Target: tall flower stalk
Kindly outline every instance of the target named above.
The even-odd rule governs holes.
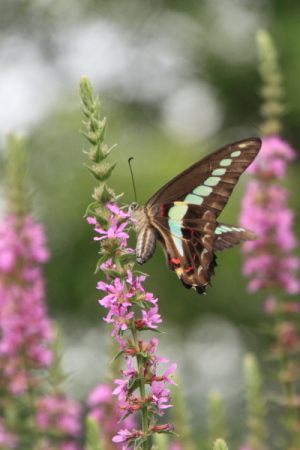
[[[296,152],[279,134],[281,130],[282,100],[281,75],[278,67],[276,51],[268,34],[262,31],[258,35],[258,44],[260,59],[260,71],[263,82],[262,94],[263,100],[262,112],[263,120],[261,131],[263,136],[261,153],[247,171],[256,177],[249,184],[243,203],[240,223],[260,234],[260,240],[243,244],[245,256],[244,274],[251,277],[248,287],[250,291],[264,290],[266,292],[265,311],[274,318],[273,332],[275,343],[272,349],[273,356],[280,364],[278,379],[282,386],[282,395],[272,395],[274,401],[287,408],[288,413],[282,425],[290,432],[288,441],[276,446],[288,450],[300,449],[300,409],[299,396],[296,392],[296,383],[300,367],[296,358],[300,342],[296,324],[297,317],[300,311],[299,302],[291,296],[300,293],[300,283],[298,275],[300,263],[294,252],[297,242],[293,229],[294,223],[294,213],[287,204],[290,192],[281,184],[287,176],[288,163],[296,159]]]
[[[175,384],[171,377],[176,368],[176,364],[170,365],[162,374],[158,375],[158,364],[169,362],[156,354],[159,341],[155,336],[149,342],[142,339],[142,331],[158,331],[158,326],[162,321],[158,308],[158,300],[150,293],[146,292],[143,283],[146,277],[133,271],[133,264],[134,251],[128,247],[127,242],[129,236],[127,230],[132,225],[129,213],[122,210],[117,204],[118,196],[108,187],[107,182],[112,173],[116,163],[110,164],[104,161],[111,151],[103,141],[106,128],[106,119],[100,120],[100,105],[98,99],[94,97],[91,85],[86,78],[82,78],[80,85],[80,92],[82,103],[82,110],[86,118],[84,135],[92,146],[88,153],[93,165],[85,167],[99,183],[93,194],[94,201],[87,209],[87,220],[94,228],[96,235],[94,239],[100,243],[100,259],[96,267],[105,274],[106,281],[99,281],[97,287],[103,294],[99,303],[108,311],[104,320],[112,326],[111,336],[119,343],[116,358],[123,356],[126,362],[126,368],[120,371],[121,376],[115,380],[116,387],[113,393],[118,399],[117,407],[122,413],[122,420],[139,411],[141,419],[141,429],[119,429],[112,441],[116,444],[121,443],[125,448],[148,449],[151,441],[151,436],[156,433],[172,433],[172,425],[168,423],[157,424],[158,417],[163,415],[165,409],[170,407],[170,390],[166,387],[167,383]]]
[[[1,390],[0,427],[0,439],[1,449],[39,449],[44,448],[77,450],[78,446],[75,442],[80,432],[79,418],[80,408],[77,402],[67,399],[60,386],[61,378],[58,370],[54,370],[56,366],[55,341],[54,327],[47,314],[45,302],[45,283],[42,272],[42,265],[50,259],[43,226],[37,223],[30,213],[26,176],[27,154],[24,139],[10,136],[6,156],[6,176],[5,181],[7,205],[6,213],[0,225],[0,368]]]

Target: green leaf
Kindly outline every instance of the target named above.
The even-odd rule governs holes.
[[[100,270],[100,266],[109,259],[110,259],[110,255],[109,255],[105,253],[98,261],[96,265],[95,271],[94,274],[95,274]]]
[[[117,164],[117,160],[115,163],[111,164],[107,170],[103,174],[102,176],[101,174],[101,178],[100,181],[104,181],[108,179],[111,175],[114,169]]]
[[[98,423],[93,417],[89,416],[87,416],[86,423],[86,443],[85,450],[104,450],[104,444],[101,438],[101,429]]]
[[[112,358],[112,362],[113,362],[118,359],[118,358],[124,354],[124,353],[123,349],[122,351],[117,352],[113,359]]]
[[[92,138],[91,133],[87,133],[81,130],[79,130],[82,135],[93,145],[96,145],[97,143],[97,139],[93,136]]]
[[[175,436],[179,436],[173,431],[162,430],[160,431],[156,431],[156,433],[161,434],[165,434]]]
[[[128,416],[132,414],[133,413],[128,412],[122,416],[120,420],[119,418],[118,424],[119,423],[125,420]]]
[[[143,327],[137,328],[137,331],[145,331],[152,330],[150,331],[154,332],[161,334],[164,334],[165,332],[158,330],[160,329],[156,329],[149,327],[145,327],[147,326]]]
[[[104,139],[105,134],[107,126],[107,120],[105,116],[101,122],[101,130],[99,134],[99,140],[102,142]]]
[[[102,181],[101,177],[89,166],[85,163],[84,164],[85,168],[91,173],[91,175],[99,181]]]
[[[103,168],[102,166],[102,171],[101,173],[97,172],[92,168],[86,164],[84,162],[84,165],[86,168],[92,175],[95,178],[99,181],[103,182],[107,180],[111,175],[117,163],[117,160],[116,162],[110,165],[107,164],[107,167]]]

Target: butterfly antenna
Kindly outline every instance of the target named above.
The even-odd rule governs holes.
[[[135,202],[137,202],[137,198],[135,182],[132,169],[131,164],[131,160],[133,160],[133,157],[130,157],[128,160],[128,162],[130,170],[132,181],[134,194],[135,200]]]

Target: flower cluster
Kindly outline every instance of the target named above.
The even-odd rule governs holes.
[[[46,244],[46,238],[42,225],[36,223],[31,216],[8,215],[0,225],[0,369],[3,405],[6,405],[0,425],[0,443],[11,448],[23,448],[22,435],[21,430],[25,430],[24,423],[28,423],[29,428],[23,433],[31,435],[32,449],[35,442],[44,441],[49,443],[44,448],[52,448],[53,440],[62,448],[77,450],[72,438],[77,438],[80,427],[79,414],[80,409],[78,404],[60,396],[53,396],[45,395],[44,389],[46,378],[44,370],[50,370],[55,356],[51,348],[54,341],[53,325],[48,317],[44,300],[45,295],[44,282],[41,265],[49,259],[49,254]],[[19,404],[24,404],[19,413],[15,410],[16,398]],[[20,431],[17,438],[8,431],[12,428]],[[26,422],[25,413],[31,419]],[[13,416],[15,423],[10,422]],[[8,418],[6,423],[6,414]]]
[[[38,224],[29,216],[23,219],[21,224],[18,216],[7,216],[3,221],[0,228],[0,366],[2,386],[15,395],[22,394],[38,384],[38,370],[48,368],[52,361],[53,357],[50,347],[53,336],[51,323],[47,315],[43,300],[44,296],[44,284],[40,264],[46,262],[49,257],[48,251],[45,245],[45,236],[42,226]]]
[[[51,436],[53,434],[55,435],[55,439],[60,443],[60,448],[63,450],[79,450],[78,444],[74,440],[79,437],[81,430],[80,420],[81,408],[78,402],[68,398],[64,395],[48,395],[38,398],[36,405],[36,419],[38,428],[46,435],[46,441],[47,439],[47,435]],[[51,440],[49,440],[49,448],[51,448]]]
[[[282,294],[294,295],[300,292],[300,284],[297,274],[300,265],[297,257],[292,254],[297,242],[293,230],[294,215],[287,205],[288,191],[275,181],[285,177],[287,172],[287,162],[295,159],[296,153],[289,145],[278,136],[271,136],[263,139],[262,149],[255,163],[250,167],[250,171],[256,175],[257,179],[249,184],[243,208],[241,220],[242,226],[247,226],[257,232],[261,236],[260,240],[243,244],[245,252],[251,252],[244,264],[244,273],[254,277],[249,284],[249,290],[266,289],[269,293],[265,301],[265,312],[274,317],[274,334],[275,342],[272,348],[273,360],[280,360],[280,368],[278,380],[283,386],[282,395],[273,397],[279,404],[287,407],[288,418],[285,423],[290,439],[290,445],[285,446],[291,448],[298,448],[300,443],[298,429],[299,424],[297,416],[299,407],[298,397],[295,386],[299,369],[296,357],[299,346],[299,337],[296,322],[291,315],[300,312],[299,303],[286,298]]]
[[[285,177],[287,169],[287,162],[295,159],[296,153],[290,146],[278,136],[263,137],[262,147],[259,155],[249,168],[249,172],[256,175],[256,179],[249,183],[243,202],[240,220],[241,225],[254,231],[260,236],[260,240],[244,243],[243,248],[248,255],[243,270],[245,275],[253,277],[248,286],[251,292],[261,289],[279,289],[291,294],[297,294],[300,290],[300,283],[296,273],[299,268],[299,259],[291,254],[296,245],[296,239],[293,230],[294,213],[287,207],[288,191],[281,186],[273,183],[275,179]]]
[[[88,218],[88,222],[95,225],[95,231],[100,234],[94,240],[101,240],[105,260],[101,263],[100,268],[106,275],[108,283],[103,281],[98,282],[97,288],[105,293],[99,303],[109,311],[104,320],[113,325],[111,336],[116,338],[119,345],[119,356],[123,355],[127,364],[127,369],[121,371],[123,378],[114,380],[118,387],[112,393],[119,397],[117,406],[124,419],[137,411],[142,411],[142,430],[121,429],[112,440],[116,443],[124,442],[130,445],[144,442],[152,433],[169,433],[172,429],[171,424],[156,425],[155,415],[162,416],[165,409],[170,407],[170,390],[165,387],[166,383],[176,383],[169,377],[176,369],[176,364],[172,364],[161,376],[157,374],[158,362],[167,364],[168,360],[155,355],[158,344],[158,338],[153,338],[148,342],[138,338],[138,333],[147,330],[156,330],[162,319],[158,312],[157,300],[152,293],[147,293],[142,283],[147,278],[143,275],[137,275],[132,272],[132,264],[128,259],[133,253],[132,249],[127,248],[128,235],[125,230],[128,223],[129,214],[122,211],[114,204],[106,203],[109,213],[109,223],[105,230],[99,226],[94,218]],[[119,264],[122,259],[124,264]]]

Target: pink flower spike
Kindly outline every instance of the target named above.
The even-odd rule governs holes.
[[[161,415],[164,409],[169,408],[169,390],[164,388],[164,382],[175,384],[170,375],[176,370],[176,364],[171,365],[159,379],[161,384],[157,383],[155,378],[151,379],[159,362],[167,363],[167,359],[155,355],[158,344],[158,338],[153,338],[149,343],[137,338],[136,330],[155,329],[162,320],[157,307],[158,299],[151,293],[146,292],[143,283],[147,277],[143,274],[136,276],[132,271],[132,261],[128,258],[125,262],[124,258],[118,261],[118,257],[135,251],[126,247],[128,236],[126,229],[128,223],[122,220],[129,218],[129,213],[122,212],[116,204],[106,204],[111,213],[107,229],[100,227],[94,220],[90,220],[90,224],[95,224],[95,231],[100,234],[93,239],[101,242],[106,239],[101,246],[108,259],[100,267],[106,276],[106,281],[99,281],[97,287],[100,291],[104,292],[104,297],[98,302],[109,310],[104,320],[114,326],[111,335],[116,338],[119,345],[119,351],[127,362],[127,370],[120,370],[125,379],[115,379],[116,386],[112,394],[118,397],[117,412],[118,418],[126,416],[126,421],[145,406],[153,415],[158,411]],[[105,410],[101,405],[101,397],[103,393],[103,389],[93,393],[89,400],[91,410],[90,414],[98,421],[105,434]],[[144,434],[139,430],[124,428],[113,438],[113,442],[131,444]],[[153,395],[149,395],[144,391],[142,398],[135,392],[139,385],[136,381],[141,379],[147,386],[151,384]],[[171,424],[158,425],[151,432],[160,432],[172,430]],[[136,311],[140,307],[142,318],[135,318]],[[124,279],[123,267],[127,271]],[[132,338],[127,336],[131,330]],[[117,271],[119,278],[114,278]],[[111,246],[113,253],[109,254]],[[137,362],[133,360],[140,357]],[[157,408],[153,408],[154,402]]]

